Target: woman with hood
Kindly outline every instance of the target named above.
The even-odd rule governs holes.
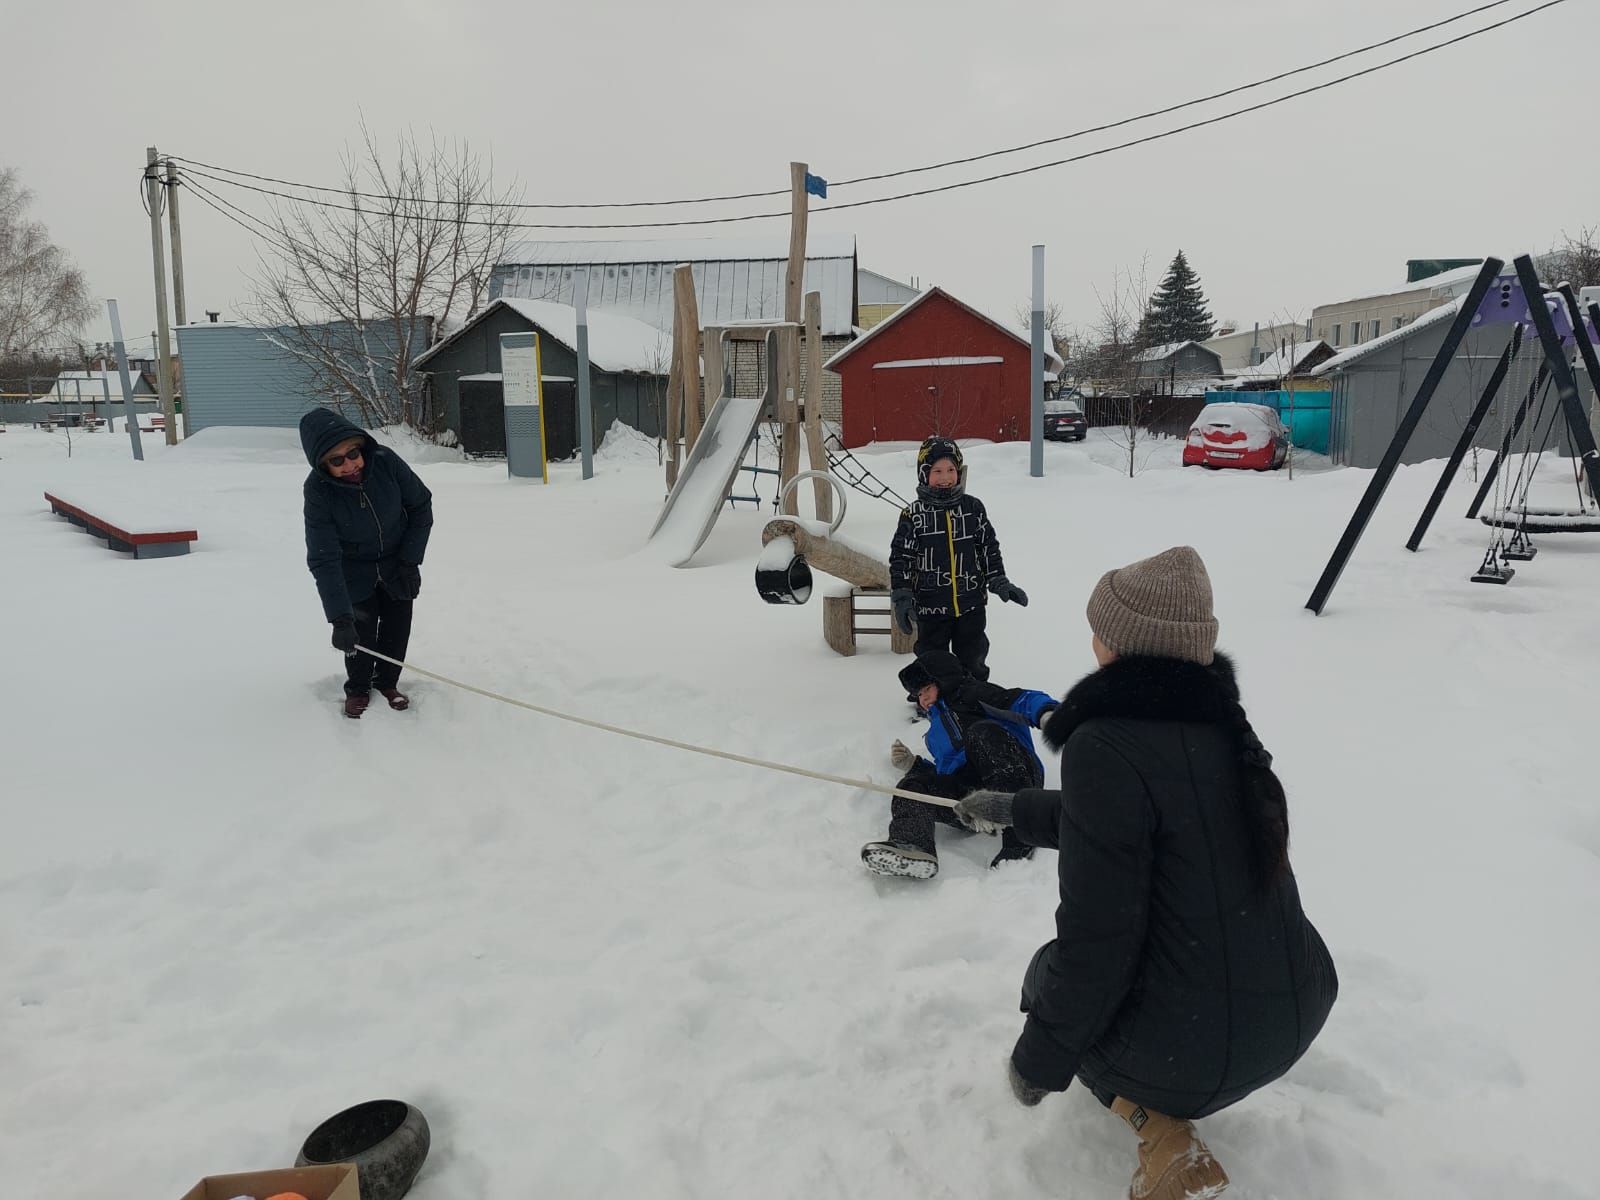
[[[1337,979],[1329,952],[1303,910],[1289,859],[1286,793],[1246,716],[1230,659],[1217,652],[1210,577],[1195,550],[1181,546],[1104,575],[1093,591],[1087,613],[1099,670],[1075,685],[1042,726],[1047,741],[1062,751],[1061,789],[975,792],[958,803],[955,816],[982,833],[1010,827],[1024,844],[1058,849],[1060,886],[1055,938],[1036,953],[1021,986],[1025,1026],[1008,1065],[1014,1095],[1029,1107],[1077,1078],[1140,1139],[1132,1200],[1217,1196],[1228,1180],[1191,1122],[1235,1103],[1286,1073],[1319,1034],[1337,995]]]
[[[396,711],[409,707],[408,697],[397,689],[400,668],[356,650],[358,643],[396,660],[404,660],[410,633],[413,603],[420,591],[422,564],[433,520],[430,490],[395,452],[376,443],[366,432],[325,407],[306,412],[299,424],[301,442],[311,468],[303,488],[307,562],[332,629],[332,645],[346,654],[344,716],[359,719],[367,708],[374,687]]]

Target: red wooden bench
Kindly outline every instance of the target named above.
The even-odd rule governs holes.
[[[191,543],[197,540],[197,532],[191,529],[159,528],[121,518],[116,522],[45,491],[45,497],[54,513],[63,516],[92,535],[106,540],[110,549],[132,552],[136,558],[153,558],[188,554]]]

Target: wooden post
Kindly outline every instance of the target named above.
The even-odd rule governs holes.
[[[802,305],[804,270],[807,240],[808,198],[805,186],[808,164],[795,162],[791,166],[791,235],[786,280],[784,320],[797,324],[802,321]]]
[[[702,331],[701,342],[705,379],[705,409],[708,414],[723,394],[724,367],[723,362],[722,329],[718,327],[707,327]]]
[[[820,329],[821,311],[821,297],[819,292],[810,292],[804,297],[806,380],[803,418],[810,470],[825,471],[828,465],[827,456],[823,441],[821,420],[823,360]],[[826,479],[813,479],[816,517],[823,522],[832,522],[832,490]]]
[[[692,267],[682,263],[674,270],[674,291],[675,305],[674,332],[684,417],[683,430],[686,454],[693,448],[702,427],[700,372],[700,330]]]
[[[779,395],[776,411],[781,431],[780,462],[780,486],[786,488],[799,472],[800,450],[799,373],[799,326],[787,325],[780,329],[776,347],[779,360]],[[798,515],[797,489],[788,489],[782,507],[783,514]]]
[[[669,492],[677,483],[680,459],[682,397],[679,340],[675,335],[672,345],[671,362],[666,395],[665,435],[667,440],[666,483]],[[678,316],[675,312],[675,325]]]

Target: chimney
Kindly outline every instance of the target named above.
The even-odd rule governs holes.
[[[212,323],[217,323],[220,316],[220,310],[206,310],[206,314],[211,324]]]

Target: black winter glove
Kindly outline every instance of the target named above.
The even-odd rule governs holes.
[[[913,633],[916,610],[915,594],[909,589],[900,588],[892,590],[890,598],[895,623],[904,634],[909,635]]]
[[[359,639],[356,623],[352,616],[343,616],[333,621],[331,640],[333,646],[348,656],[355,654]]]
[[[1048,1093],[1047,1089],[1036,1087],[1023,1078],[1017,1069],[1013,1060],[1008,1058],[1008,1076],[1012,1091],[1019,1103],[1027,1107],[1037,1106]]]
[[[397,574],[397,585],[403,598],[414,600],[420,593],[421,583],[420,565],[402,562],[399,567]]]
[[[966,795],[954,805],[953,812],[965,827],[977,833],[994,834],[1013,824],[1013,793],[987,790],[976,790]]]
[[[1028,598],[1025,592],[1005,578],[1001,577],[990,583],[990,591],[1003,601],[1016,603],[1020,606],[1026,607],[1028,603]]]

